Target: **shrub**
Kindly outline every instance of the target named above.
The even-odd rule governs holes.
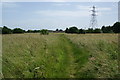
[[[120,33],[120,22],[116,22],[112,27],[114,33]]]
[[[75,27],[72,27],[68,28],[70,29],[66,28],[65,32],[68,33],[79,33],[79,32],[78,28],[74,26]]]
[[[84,34],[85,34],[85,30],[81,29],[79,29],[79,33]]]
[[[101,33],[101,29],[96,28],[94,31],[94,33]]]
[[[3,26],[2,30],[2,34],[11,34],[12,32],[13,31],[5,26]]]
[[[43,29],[39,32],[43,35],[48,35],[49,34],[48,30],[44,29]]]
[[[102,27],[101,29],[103,33],[112,33],[113,31],[111,26],[105,26],[107,27],[103,26]]]
[[[15,28],[14,30],[13,28],[13,33],[24,33],[26,31],[19,28]]]

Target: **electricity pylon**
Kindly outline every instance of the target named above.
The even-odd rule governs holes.
[[[90,24],[89,28],[93,28],[93,29],[97,27],[98,27],[97,20],[97,16],[96,18],[97,14],[96,8],[97,7],[93,6],[91,12],[92,12],[91,17]]]

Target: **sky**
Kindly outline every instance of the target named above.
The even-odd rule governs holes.
[[[3,2],[118,2],[120,0],[0,0]]]
[[[120,23],[120,2],[119,0],[118,7],[118,20]]]
[[[91,11],[90,13],[91,8],[93,5],[96,6],[97,12],[97,17],[98,27],[96,28],[100,28],[104,25],[107,26],[112,25],[116,22],[118,21],[118,2],[63,2],[65,1],[61,2],[8,2],[6,1],[6,2],[2,2],[2,26],[6,25],[7,26],[12,29],[18,27],[16,28],[21,28],[26,30],[31,29],[47,29],[54,30],[58,28],[59,29],[63,29],[63,30],[67,28],[67,27],[76,26],[76,27],[85,29],[89,28],[91,17]]]

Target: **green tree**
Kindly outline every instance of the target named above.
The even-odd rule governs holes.
[[[57,32],[60,30],[56,29],[56,33]]]
[[[43,35],[48,35],[49,33],[47,29],[43,29],[39,32]]]
[[[106,26],[108,27],[102,26],[101,30],[102,30],[103,33],[112,33],[113,31],[111,26]]]
[[[33,30],[29,30],[26,32],[31,33],[33,32]]]
[[[94,31],[94,33],[101,33],[101,29],[96,28]]]
[[[84,34],[85,34],[85,30],[81,29],[79,29],[79,33]]]
[[[61,30],[60,28],[59,32],[63,32],[62,28]]]
[[[33,30],[34,33],[36,33],[40,32],[40,30]]]
[[[112,27],[114,33],[120,33],[120,22],[116,22]]]
[[[79,31],[77,27],[70,27],[68,31],[68,33],[78,33]]]
[[[11,34],[12,32],[12,30],[11,29],[6,27],[7,26],[3,26],[2,30],[2,34]]]
[[[89,29],[85,31],[88,33],[93,33],[94,32],[93,28],[87,28]]]
[[[13,33],[24,33],[26,31],[19,28],[15,28],[14,30],[13,28]]]
[[[66,27],[65,33],[68,33],[69,31],[68,27],[67,29]]]

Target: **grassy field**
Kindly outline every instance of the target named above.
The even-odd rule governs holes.
[[[117,55],[118,55],[117,51],[118,43],[118,39],[117,34],[68,34],[56,33],[52,33],[48,35],[32,34],[15,34],[3,35],[3,48],[3,52],[2,56],[3,62],[2,60],[3,74],[3,78],[100,78],[107,78],[114,77],[118,76],[118,72]]]
[[[78,65],[77,72],[77,77],[85,77],[86,79],[86,77],[90,78],[88,77],[103,78],[107,78],[118,77],[118,51],[117,53],[118,49],[118,35],[116,34],[90,34],[76,35],[72,35],[70,34],[66,36],[75,44],[79,47],[84,48],[88,51],[89,58],[88,59],[87,63],[83,65],[82,69],[81,67],[80,69]]]

